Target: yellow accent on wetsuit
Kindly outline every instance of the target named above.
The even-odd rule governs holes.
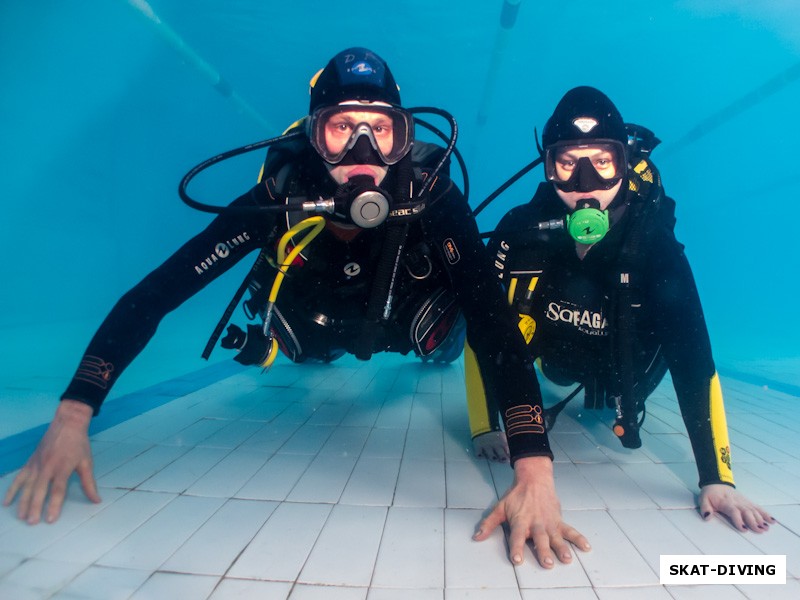
[[[476,357],[469,344],[465,343],[465,356],[464,360],[468,415],[472,438],[492,431],[491,421],[483,383]],[[536,329],[536,322],[530,315],[519,313],[520,320],[518,325],[527,345],[530,344]],[[508,294],[508,301],[510,305],[514,305],[514,298],[519,278],[512,278],[509,283]],[[539,277],[532,277],[525,295],[526,299],[530,298],[538,282]]]
[[[716,371],[710,382],[709,402],[710,406],[710,421],[712,438],[719,476],[720,480],[733,485],[734,481],[731,462],[730,446],[721,386],[718,375]]]
[[[491,423],[482,379],[475,354],[467,342],[465,346],[464,363],[465,373],[468,416],[472,438],[492,431]]]

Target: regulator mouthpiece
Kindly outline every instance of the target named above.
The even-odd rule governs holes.
[[[599,202],[593,198],[579,201],[579,202],[574,212],[566,217],[566,226],[570,235],[576,242],[589,245],[599,242],[607,233],[610,227],[608,214],[608,210],[601,210]]]
[[[367,229],[377,227],[385,221],[389,214],[390,203],[386,192],[374,185],[373,177],[366,175],[359,175],[352,178],[340,187],[336,194],[337,212],[359,227]]]

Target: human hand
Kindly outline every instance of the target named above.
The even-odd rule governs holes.
[[[93,464],[88,435],[88,426],[92,416],[92,409],[85,404],[71,400],[62,400],[52,421],[34,453],[11,484],[3,502],[4,506],[10,506],[19,492],[17,516],[33,525],[41,520],[45,501],[49,492],[49,501],[45,514],[45,522],[52,523],[58,519],[67,489],[68,480],[74,470],[78,472],[84,493],[90,501],[97,503],[101,502],[93,475]]]
[[[477,436],[472,440],[474,452],[476,457],[482,457],[494,461],[505,463],[510,460],[510,453],[505,433],[501,431],[492,431]]]
[[[514,468],[516,480],[487,517],[483,519],[473,539],[477,541],[484,541],[501,523],[508,522],[510,559],[514,565],[522,564],[524,547],[528,538],[533,541],[535,556],[542,567],[550,569],[555,565],[554,553],[562,563],[570,563],[573,558],[568,541],[584,551],[591,550],[586,538],[572,527],[562,521],[560,506],[555,490],[552,462],[549,457],[529,457],[516,460]]]
[[[777,522],[772,516],[759,506],[755,504],[731,486],[720,484],[709,484],[702,487],[699,500],[700,510],[703,520],[709,520],[715,512],[725,516],[737,530],[743,531],[750,530],[757,533],[766,532],[769,528],[769,524]]]

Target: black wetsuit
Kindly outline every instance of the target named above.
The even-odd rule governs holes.
[[[428,269],[426,260],[413,255],[426,247],[437,283],[453,291],[467,323],[467,335],[478,357],[481,372],[493,401],[507,414],[506,428],[517,433],[509,438],[513,459],[528,456],[551,455],[541,420],[541,395],[512,311],[508,307],[469,208],[457,187],[446,177],[440,176],[433,186],[424,211],[410,225],[400,268],[394,313],[402,316],[410,311],[406,290],[413,275]],[[76,373],[62,398],[81,401],[91,406],[96,414],[112,385],[153,336],[162,318],[253,251],[273,247],[287,227],[285,216],[225,214],[216,217],[204,231],[194,237],[120,299],[92,339]],[[386,224],[373,229],[360,231],[350,242],[339,239],[327,228],[308,246],[305,264],[290,269],[278,300],[278,306],[301,304],[340,323],[359,318],[364,313]],[[311,167],[302,163],[298,177],[293,177],[294,193],[306,192],[310,198],[336,190],[317,158]],[[277,202],[262,182],[233,202],[232,206],[256,206]],[[379,349],[408,352],[411,348],[406,334],[387,331],[378,336]],[[331,343],[350,351],[350,342],[345,326]],[[391,167],[384,184],[389,186],[395,176]]]
[[[610,306],[618,285],[615,279],[620,277],[618,258],[637,216],[641,216],[642,202],[633,191],[628,191],[627,201],[611,212],[612,226],[605,238],[593,245],[582,260],[577,255],[575,241],[563,230],[537,231],[537,223],[563,218],[568,210],[550,183],[541,184],[531,202],[508,211],[488,244],[498,276],[512,292],[509,297],[520,317],[520,329],[527,333],[533,358],[540,358],[543,374],[558,384],[585,383],[590,394],[601,397],[599,406],[611,404],[611,394],[620,386],[614,378],[616,356],[612,342],[616,324]],[[724,411],[705,321],[693,276],[681,244],[674,238],[672,214],[653,223],[641,243],[634,317],[636,331],[629,345],[635,388],[642,401],[654,390],[668,368],[672,376],[682,415],[690,438],[698,468],[701,486],[710,483],[733,483]]]

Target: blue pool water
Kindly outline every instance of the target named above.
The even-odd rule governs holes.
[[[406,105],[438,105],[454,113],[460,124],[460,146],[470,168],[473,206],[535,155],[534,127],[540,130],[561,94],[577,84],[601,87],[616,103],[627,120],[650,126],[664,142],[654,155],[668,191],[678,202],[678,232],[693,265],[720,368],[772,385],[799,386],[797,217],[793,204],[800,167],[794,148],[800,132],[796,110],[800,99],[800,15],[790,1],[737,2],[674,1],[654,3],[522,2],[513,29],[499,29],[500,1],[315,2],[198,1],[150,0],[162,25],[145,16],[145,2],[97,0],[79,2],[4,0],[0,9],[0,165],[3,191],[0,347],[0,438],[43,421],[70,377],[91,334],[118,297],[208,222],[210,217],[187,208],[177,199],[177,183],[189,167],[223,150],[275,135],[307,110],[308,79],[331,55],[347,46],[365,45],[387,58],[396,76]],[[247,267],[242,264],[166,319],[155,339],[120,382],[115,394],[129,393],[207,366],[198,357],[212,328]],[[223,204],[248,188],[256,176],[261,156],[257,153],[222,166],[197,180],[195,191],[206,200]],[[490,229],[510,207],[528,200],[542,174],[535,170],[480,215],[482,230]],[[257,120],[214,89],[207,74],[209,68],[225,77],[240,98],[260,114]]]

